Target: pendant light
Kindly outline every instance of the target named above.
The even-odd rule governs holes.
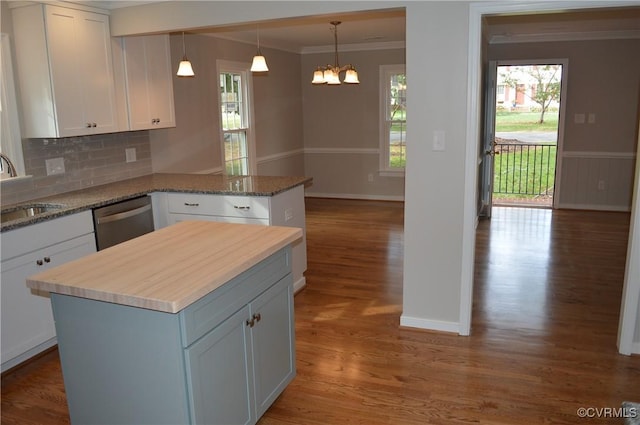
[[[179,65],[176,75],[180,77],[192,77],[195,75],[190,61],[188,60],[186,55],[185,38],[185,34],[186,33],[182,32],[183,50],[183,57]]]
[[[257,32],[257,52],[253,59],[251,68],[251,72],[266,72],[269,70],[265,58],[262,54],[260,50],[259,29],[258,27]]]
[[[341,72],[345,72],[344,83],[351,84],[359,84],[358,74],[354,66],[350,64],[341,67],[339,64],[338,55],[338,47],[337,26],[342,23],[339,21],[333,21],[329,23],[333,26],[334,37],[335,59],[334,65],[318,66],[314,72],[312,82],[314,84],[340,85],[341,83],[339,76]]]

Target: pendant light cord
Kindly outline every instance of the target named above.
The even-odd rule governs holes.
[[[186,53],[185,38],[185,34],[183,30],[182,34],[183,48],[183,58],[187,59],[186,58]]]

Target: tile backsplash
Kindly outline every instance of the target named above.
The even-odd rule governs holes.
[[[56,139],[23,139],[23,150],[26,174],[33,177],[17,181],[2,182],[0,196],[2,205],[17,203],[57,194],[86,188],[149,174],[152,172],[150,145],[148,131],[140,131]],[[63,159],[64,173],[47,175],[47,160],[54,160],[49,162],[50,172],[60,172],[59,158]],[[127,162],[126,149],[135,149],[135,161]],[[56,165],[54,171],[52,164]]]

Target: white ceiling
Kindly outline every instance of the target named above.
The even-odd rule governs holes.
[[[255,44],[259,28],[260,45],[298,53],[309,53],[327,51],[333,51],[333,35],[329,21],[343,21],[338,27],[338,40],[341,51],[403,46],[405,39],[405,13],[403,8],[358,13],[288,19],[223,27],[195,29],[189,31]],[[640,6],[605,9],[595,9],[562,13],[541,13],[486,17],[484,29],[487,40],[492,43],[591,39],[600,38],[640,38]],[[102,1],[80,0],[75,2],[108,9],[126,7],[157,2],[157,0],[141,1]]]

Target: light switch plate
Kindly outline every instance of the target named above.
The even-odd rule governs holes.
[[[58,158],[54,158],[45,160],[46,170],[47,176],[52,175],[60,174],[64,174],[65,172],[64,158],[60,157]]]
[[[445,132],[441,130],[437,130],[433,132],[433,146],[432,150],[435,151],[445,151]]]
[[[579,124],[584,124],[585,122],[585,114],[583,113],[576,113],[574,116],[574,123]]]

